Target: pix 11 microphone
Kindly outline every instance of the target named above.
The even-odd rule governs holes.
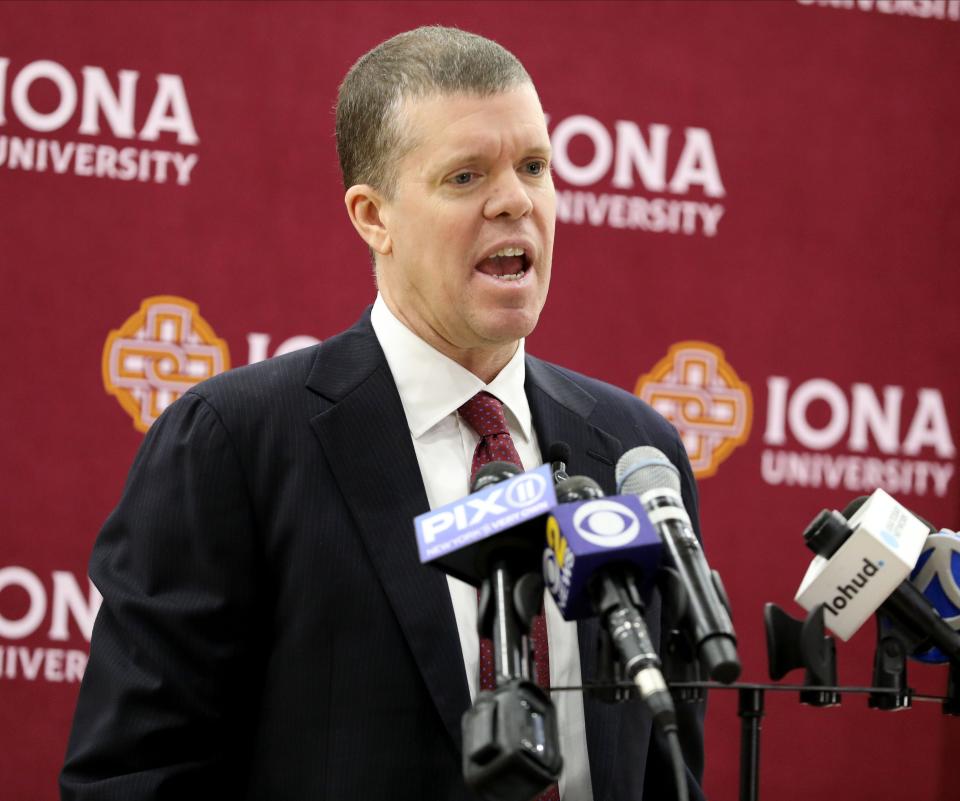
[[[511,463],[495,462],[481,467],[474,480],[470,496],[416,517],[415,524],[421,561],[437,566],[446,573],[481,587],[478,615],[478,633],[492,640],[496,689],[481,691],[462,719],[463,771],[467,785],[490,801],[525,801],[557,781],[562,767],[556,711],[547,693],[532,680],[532,660],[528,635],[532,619],[543,602],[543,582],[540,568],[545,514],[556,505],[552,472],[549,464],[523,474]]]
[[[482,467],[477,473],[471,494],[459,500],[420,515],[414,521],[420,560],[423,564],[432,564],[450,575],[478,587],[489,577],[491,564],[499,555],[509,553],[512,562],[539,573],[545,515],[557,505],[552,469],[548,464],[523,473],[515,465],[504,462],[493,462]]]
[[[736,646],[736,638],[728,610],[728,604],[717,574],[710,569],[682,501],[679,472],[660,450],[649,445],[630,449],[621,457],[616,467],[618,491],[638,496],[667,550],[669,563],[676,571],[687,596],[687,612],[683,621],[688,630],[698,657],[712,679],[728,684],[734,682],[740,674],[741,667]]]

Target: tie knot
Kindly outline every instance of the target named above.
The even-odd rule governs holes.
[[[457,410],[463,418],[479,436],[486,437],[509,433],[501,402],[496,397],[485,391],[480,391]]]

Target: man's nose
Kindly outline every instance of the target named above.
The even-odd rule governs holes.
[[[534,206],[529,187],[524,184],[520,176],[513,170],[508,170],[501,174],[493,184],[491,193],[486,202],[484,209],[485,218],[492,219],[503,216],[513,219],[518,219],[530,213]]]

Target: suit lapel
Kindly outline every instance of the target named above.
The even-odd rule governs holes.
[[[526,390],[539,443],[545,456],[552,443],[565,442],[570,448],[570,458],[567,467],[570,475],[586,475],[597,481],[608,495],[615,490],[615,464],[622,452],[622,445],[617,438],[587,421],[597,401],[591,395],[557,369],[528,355],[526,361]],[[604,798],[611,781],[616,761],[623,704],[607,704],[585,695],[584,702],[586,737],[590,760],[591,782],[596,800]],[[582,680],[589,681],[597,675],[597,654],[598,622],[595,617],[578,623],[578,635]]]
[[[446,578],[440,571],[420,565],[412,519],[429,508],[421,476],[396,386],[370,324],[368,311],[356,326],[321,347],[306,386],[334,403],[310,421],[323,449],[332,472],[356,522],[359,533],[438,710],[458,749],[461,745],[460,717],[470,703],[460,643]]]
[[[622,450],[620,440],[590,423],[588,419],[596,403],[595,398],[554,367],[528,355],[526,359],[526,375],[525,388],[541,450],[545,456],[551,444],[564,441],[570,448],[571,456],[567,467],[570,475],[588,475],[599,482],[607,494],[614,492],[614,468]]]

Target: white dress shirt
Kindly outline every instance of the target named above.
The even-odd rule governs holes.
[[[431,510],[468,495],[473,454],[480,437],[457,413],[457,408],[483,389],[502,401],[508,427],[525,470],[541,465],[542,459],[524,389],[525,369],[523,340],[511,360],[489,384],[427,344],[396,318],[378,293],[370,318],[400,395]],[[592,801],[582,696],[577,692],[561,692],[551,696],[557,711],[564,767],[559,784],[561,797],[577,801]],[[551,686],[580,685],[581,677],[576,623],[564,621],[548,591],[545,595],[545,611],[548,637]],[[477,631],[477,596],[475,587],[448,576],[448,581],[471,699],[475,699],[479,681],[479,641]]]

